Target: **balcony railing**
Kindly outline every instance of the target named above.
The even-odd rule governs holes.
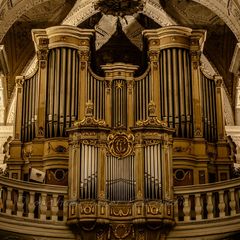
[[[174,194],[175,198],[174,211],[176,226],[169,232],[168,239],[176,239],[183,236],[187,239],[192,239],[192,237],[202,237],[207,234],[213,236],[217,234],[221,236],[229,236],[240,229],[240,178],[216,183],[181,187],[174,187]],[[10,224],[13,232],[22,230],[23,234],[28,230],[28,234],[32,235],[32,228],[36,227],[41,230],[41,236],[52,234],[53,238],[59,231],[67,239],[73,239],[75,238],[71,231],[67,226],[67,215],[71,208],[73,202],[68,202],[67,187],[25,182],[17,180],[0,177],[0,220],[6,219],[5,223],[7,227],[2,229],[8,231]],[[97,205],[90,208],[89,204],[81,200],[80,206],[75,209],[80,212],[79,217],[88,221],[94,214],[94,219],[99,218],[104,219],[104,212],[107,214],[106,219],[117,220],[121,217],[123,221],[135,218],[131,214],[139,211],[130,208],[130,215],[125,216],[126,206],[124,206],[124,212],[121,206],[110,205],[108,211],[102,211],[102,208]],[[144,219],[149,217],[148,214],[154,214],[157,218],[155,202],[150,206],[146,205],[146,209],[135,220],[140,218]],[[20,219],[24,219],[23,224],[27,225],[22,229],[20,225],[17,231],[16,227]],[[142,206],[139,202],[133,202],[134,206]],[[203,227],[207,232],[202,231]],[[70,203],[70,209],[67,208]]]
[[[44,221],[57,221],[62,222],[66,221],[67,215],[67,187],[25,182],[13,179],[9,179],[4,177],[0,177],[0,212],[5,214],[19,217],[23,217],[29,219],[38,219]]]
[[[229,217],[240,216],[240,178],[216,183],[191,186],[177,187],[174,188],[175,199],[176,199],[174,211],[175,218],[176,222],[185,222],[205,220],[211,220]]]

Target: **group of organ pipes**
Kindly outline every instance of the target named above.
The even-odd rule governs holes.
[[[63,168],[68,169],[69,200],[78,204],[87,201],[121,204],[139,202],[145,204],[152,201],[164,203],[173,201],[173,168],[188,169],[188,163],[182,162],[185,156],[191,164],[194,176],[194,184],[198,183],[198,171],[204,171],[206,175],[216,167],[209,167],[207,151],[198,149],[208,149],[208,144],[221,142],[221,147],[211,145],[211,151],[220,157],[214,159],[217,164],[224,160],[218,169],[229,176],[229,167],[232,162],[227,162],[228,147],[224,140],[221,95],[221,80],[207,78],[200,68],[200,57],[205,39],[205,31],[179,27],[167,27],[155,30],[145,30],[143,34],[148,43],[148,67],[142,76],[134,76],[138,66],[122,63],[109,64],[102,66],[105,76],[101,77],[96,75],[90,65],[91,58],[90,45],[94,30],[85,30],[75,27],[59,26],[41,30],[33,30],[33,37],[38,57],[38,69],[31,77],[17,77],[17,110],[15,130],[15,143],[11,145],[12,150],[21,149],[11,156],[10,173],[18,173],[18,178],[22,178],[24,171],[18,161],[31,145],[31,156],[29,160],[32,166],[44,171],[56,167],[54,161],[58,162]],[[35,144],[44,146],[46,140],[56,146],[68,145],[67,150],[60,153],[69,157],[67,165],[65,156],[62,161],[58,151],[49,153],[45,151],[41,160],[39,157],[42,153],[39,147],[35,149]],[[69,222],[79,221],[79,212],[72,203],[69,212]],[[173,219],[173,212],[172,208],[166,212],[159,213],[159,219]],[[102,213],[101,218],[109,218],[106,208]],[[191,145],[190,153],[182,150]],[[205,161],[197,167],[200,160],[201,155]],[[138,216],[147,216],[140,211]],[[219,176],[221,172],[213,172]],[[131,216],[135,218],[135,211]],[[178,156],[179,151],[182,155]]]

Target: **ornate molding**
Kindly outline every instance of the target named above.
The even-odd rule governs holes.
[[[154,127],[167,127],[167,123],[158,119],[157,117],[148,117],[148,119],[143,121],[139,120],[138,122],[137,120],[136,126],[141,127],[147,127],[145,126]]]
[[[125,217],[132,216],[132,205],[130,205],[124,204],[123,206],[119,205],[115,205],[110,207],[110,216],[119,217]]]
[[[123,158],[133,153],[134,139],[134,138],[133,134],[129,134],[122,132],[118,132],[114,134],[109,134],[108,139],[107,137],[108,145],[108,150],[110,153],[112,155],[119,158]]]

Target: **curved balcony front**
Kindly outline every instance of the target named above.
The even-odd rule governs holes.
[[[67,187],[25,182],[0,176],[1,197],[0,198],[0,219],[1,227],[0,236],[2,240],[7,236],[33,237],[37,237],[45,239],[76,239],[76,232],[67,226],[67,212],[71,203],[68,200],[68,189]],[[172,240],[183,239],[222,239],[240,234],[240,178],[215,183],[191,186],[177,187],[174,188],[174,195],[175,199],[174,206],[175,225],[170,231],[166,239]],[[89,217],[104,220],[101,216],[102,202],[99,202],[94,205],[94,211],[89,212],[89,205],[84,201],[80,201],[78,210],[81,218],[85,219]],[[117,214],[119,219],[121,214],[124,219],[124,212],[130,204],[126,202],[125,206],[121,205],[118,206],[118,212],[116,212],[117,206],[109,206],[108,212],[110,217]],[[147,218],[149,204],[143,204],[144,212]],[[137,214],[137,208],[133,207],[132,215]],[[154,210],[154,204],[153,202],[150,209]],[[133,206],[140,206],[136,201]]]

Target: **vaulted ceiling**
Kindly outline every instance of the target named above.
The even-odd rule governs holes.
[[[119,19],[114,16],[101,13],[94,7],[93,3],[97,1],[81,0],[53,0],[49,1],[45,0],[0,0],[0,41],[5,47],[9,63],[10,72],[8,78],[8,96],[10,96],[13,89],[15,76],[21,74],[24,70],[26,65],[34,56],[34,47],[31,38],[31,29],[36,28],[44,28],[55,25],[62,24],[73,25],[86,28],[94,28],[96,31],[96,54],[105,51],[106,47],[114,48],[114,42],[118,36],[116,33],[120,33],[125,42],[127,49],[131,44],[134,46],[132,54],[140,54],[143,46],[141,31],[147,28],[153,28],[162,27],[168,25],[181,25],[193,28],[202,28],[207,30],[207,39],[205,45],[204,53],[212,64],[217,72],[223,76],[229,95],[234,97],[234,83],[232,74],[229,72],[229,68],[235,46],[240,38],[240,0],[166,0],[146,0],[143,10],[136,14]],[[108,56],[109,58],[101,61],[106,61],[112,56]]]

